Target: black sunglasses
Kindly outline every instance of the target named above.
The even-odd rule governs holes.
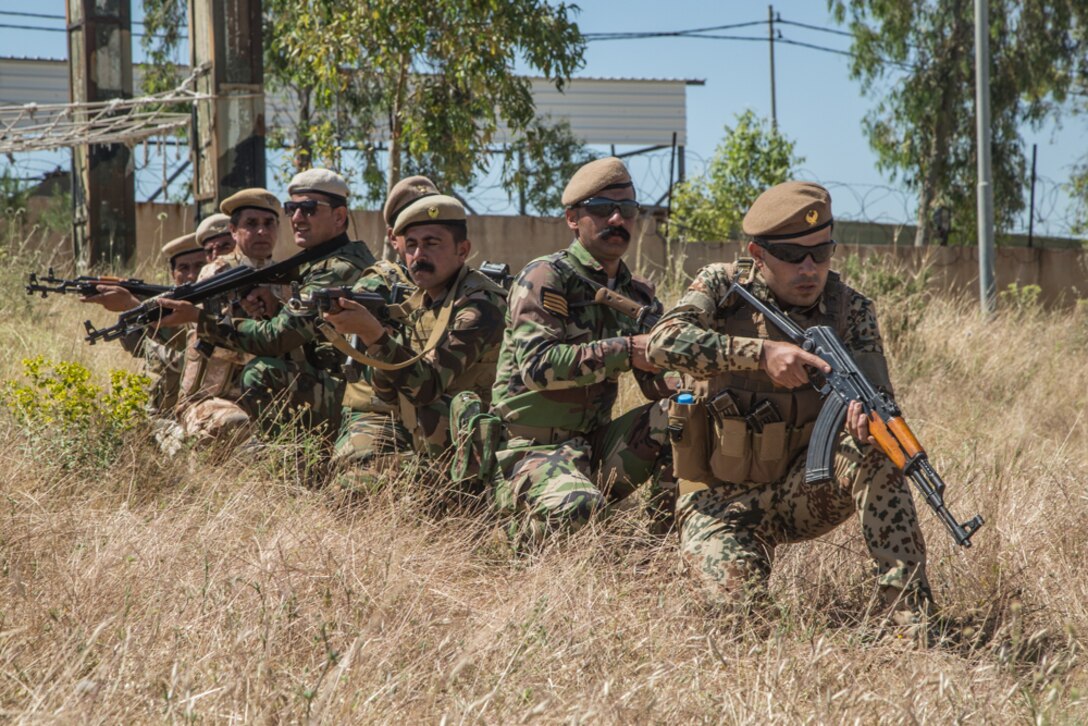
[[[800,264],[806,257],[811,256],[814,263],[825,263],[833,256],[836,244],[834,240],[812,246],[781,242],[771,243],[761,240],[754,240],[756,244],[765,250],[771,255],[777,259],[790,264]]]
[[[285,201],[282,205],[287,216],[292,217],[296,211],[302,211],[303,215],[307,217],[312,216],[316,211],[318,206],[327,206],[331,208],[333,205],[327,201],[310,199],[299,201]]]
[[[605,198],[589,198],[572,206],[583,208],[592,216],[602,219],[608,219],[618,210],[622,219],[634,219],[641,209],[640,204],[634,200],[616,200]]]

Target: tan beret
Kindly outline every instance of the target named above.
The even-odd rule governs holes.
[[[227,214],[215,213],[203,219],[198,226],[195,233],[197,244],[202,245],[207,241],[216,237],[226,234],[230,234],[229,226],[230,218]]]
[[[174,239],[165,244],[162,249],[162,252],[169,262],[173,262],[175,258],[181,255],[193,252],[204,252],[203,248],[196,242],[196,233],[190,233]]]
[[[428,223],[462,222],[466,220],[466,214],[463,205],[455,198],[443,195],[431,195],[417,200],[408,206],[397,216],[393,229],[394,235],[399,235],[412,225]]]
[[[312,168],[295,175],[288,184],[287,191],[289,195],[308,192],[316,192],[345,201],[350,194],[349,188],[345,180],[336,172],[326,169]]]
[[[833,221],[830,195],[827,189],[815,183],[790,181],[775,186],[762,193],[753,203],[744,218],[742,228],[744,233],[753,237],[772,240],[779,240],[800,237],[819,230],[829,225]]]
[[[424,176],[417,175],[402,179],[396,183],[390,191],[383,209],[383,216],[388,227],[394,227],[398,214],[419,198],[439,194],[437,187],[430,179]]]
[[[566,208],[592,197],[605,190],[631,188],[633,193],[633,184],[627,168],[621,160],[615,157],[607,157],[586,163],[574,173],[563,192],[561,202]]]
[[[221,202],[220,207],[221,212],[228,215],[232,214],[237,210],[245,208],[252,208],[267,211],[277,215],[281,213],[281,205],[276,196],[264,188],[249,188],[237,192]]]

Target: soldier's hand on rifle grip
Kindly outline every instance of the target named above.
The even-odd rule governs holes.
[[[239,301],[241,306],[250,317],[257,319],[271,318],[276,311],[277,301],[269,288],[261,286],[254,289]]]
[[[139,299],[123,287],[111,285],[96,285],[98,294],[80,297],[80,302],[97,304],[109,311],[120,313],[137,307],[140,303]]]
[[[632,369],[639,370],[655,373],[661,370],[651,363],[647,357],[647,346],[649,337],[648,333],[639,335],[631,336],[630,341],[631,348],[630,352]]]
[[[874,446],[878,445],[876,440],[871,434],[869,428],[869,420],[863,409],[862,404],[858,401],[854,400],[849,402],[843,428],[857,441],[863,443],[867,443]]]
[[[172,312],[162,318],[157,324],[162,327],[175,327],[199,321],[200,309],[191,302],[184,300],[178,300],[167,298],[160,298],[157,302],[163,308]]]
[[[384,326],[366,307],[352,300],[345,298],[339,298],[337,302],[341,309],[337,312],[329,311],[323,314],[324,319],[330,323],[337,332],[346,335],[355,334],[367,345],[375,343],[381,338],[385,331]]]
[[[810,381],[807,366],[826,373],[831,373],[831,366],[814,354],[807,352],[793,343],[777,341],[764,340],[759,364],[776,385],[788,388],[795,388],[807,385]]]

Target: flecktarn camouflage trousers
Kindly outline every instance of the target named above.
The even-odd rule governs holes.
[[[594,514],[610,504],[624,499],[659,471],[668,458],[666,401],[660,401],[635,408],[586,435],[575,435],[557,443],[541,444],[519,437],[512,438],[496,457],[499,470],[493,484],[494,505],[503,513],[514,516],[517,521],[512,527],[529,529],[530,539],[538,539],[552,530],[574,530],[584,525]]]
[[[886,607],[902,603],[910,607],[930,601],[931,597],[925,573],[925,547],[911,496],[901,472],[875,447],[863,454],[851,437],[843,435],[837,448],[833,480],[814,484],[804,483],[804,454],[799,455],[782,482],[760,485],[739,493],[728,485],[681,494],[677,504],[677,519],[680,532],[682,556],[719,595],[739,599],[762,591],[771,571],[776,545],[806,541],[828,533],[857,511],[868,550],[876,565],[881,599]]]

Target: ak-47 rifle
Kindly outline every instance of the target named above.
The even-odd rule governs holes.
[[[69,294],[74,293],[83,296],[97,295],[98,291],[98,285],[108,285],[123,288],[138,298],[144,299],[163,294],[172,290],[172,286],[151,284],[138,279],[107,276],[80,276],[70,279],[59,278],[55,276],[53,268],[50,267],[46,276],[42,277],[30,272],[26,289],[28,295],[40,294],[45,299],[49,293],[60,294]]]
[[[510,272],[510,266],[505,263],[491,262],[485,261],[476,269],[509,292],[514,277]]]
[[[833,329],[827,326],[813,326],[803,330],[775,305],[757,298],[740,284],[735,283],[729,288],[761,313],[799,347],[820,357],[831,366],[831,373],[816,373],[812,384],[826,399],[815,424],[807,454],[804,480],[810,484],[829,480],[833,475],[836,437],[843,425],[850,401],[859,401],[868,419],[869,429],[880,448],[919,490],[926,502],[946,526],[958,546],[971,547],[970,537],[985,523],[979,514],[961,525],[946,507],[943,496],[946,485],[930,463],[926,453],[902,417],[900,409],[890,397],[874,385],[858,367]]]
[[[301,296],[298,282],[291,284],[292,295],[285,304],[289,314],[297,316],[315,316],[325,312],[339,310],[337,301],[342,298],[356,302],[366,308],[381,322],[386,325],[400,326],[400,322],[390,316],[390,305],[400,304],[408,298],[411,292],[409,288],[399,283],[394,284],[391,290],[389,299],[378,293],[362,291],[353,291],[351,287],[333,287],[314,290],[305,297]]]
[[[635,320],[639,327],[641,333],[648,333],[660,319],[664,312],[662,303],[655,299],[651,304],[643,305],[579,273],[567,263],[561,260],[554,263],[560,266],[588,287],[595,291],[594,302],[611,308]]]
[[[120,314],[116,324],[107,328],[96,329],[89,320],[84,323],[87,332],[86,341],[93,344],[98,340],[114,340],[136,330],[153,325],[170,313],[157,303],[159,299],[183,300],[196,304],[219,298],[233,291],[245,294],[258,285],[273,283],[284,283],[296,277],[298,268],[303,264],[320,260],[335,254],[342,246],[342,242],[337,240],[323,243],[307,249],[283,261],[258,269],[242,266],[234,267],[201,281],[179,285],[158,296],[150,298],[138,306]]]

